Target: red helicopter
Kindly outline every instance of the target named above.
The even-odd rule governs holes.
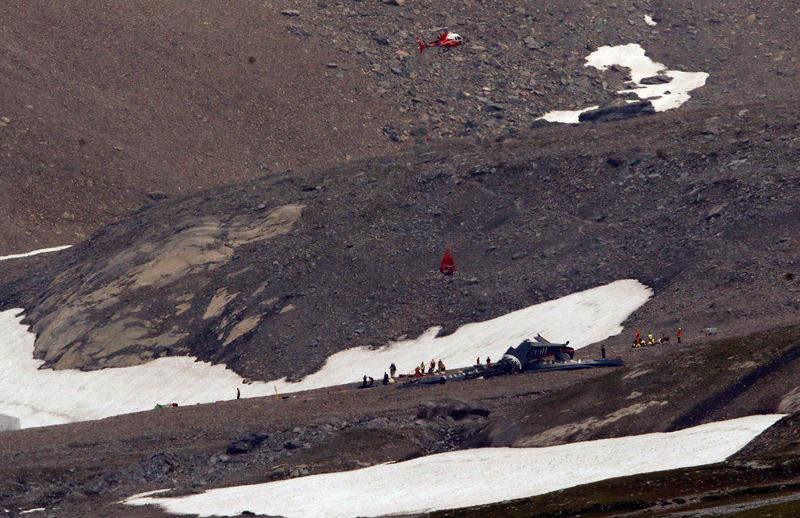
[[[433,47],[443,47],[447,48],[456,47],[462,44],[463,38],[458,34],[451,31],[446,27],[431,29],[426,31],[422,31],[423,33],[438,32],[439,36],[437,40],[429,42],[424,42],[420,35],[415,36],[417,42],[421,53],[423,52],[424,48]]]

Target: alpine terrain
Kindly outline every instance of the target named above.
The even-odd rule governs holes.
[[[567,462],[512,464],[506,469],[533,481],[566,468],[553,487],[485,500],[428,501],[408,508],[402,479],[380,491],[378,510],[343,511],[360,493],[329,502],[315,489],[302,490],[303,499],[319,506],[309,513],[244,506],[225,515],[340,516],[800,516],[800,74],[800,7],[795,1],[593,0],[524,1],[308,0],[128,2],[7,0],[0,16],[0,345],[0,515],[99,517],[221,514],[207,506],[177,512],[165,504],[220,489],[278,481],[289,484],[396,466],[447,465],[436,455],[581,447],[607,452],[626,437],[653,445],[748,417],[767,420],[740,444],[725,435],[703,436],[709,450],[727,444],[730,450],[701,462],[701,447],[662,465],[668,452],[617,445],[624,460],[648,459],[644,467],[617,473],[617,462],[582,452],[598,476],[580,480]],[[554,370],[440,380],[441,375],[412,378],[416,366],[443,359],[448,372],[492,360],[536,334],[574,349],[574,358]],[[453,467],[423,484],[447,488],[449,473],[485,475],[458,488],[476,494],[501,474],[449,460]],[[463,36],[460,46],[419,50],[414,36],[442,26]],[[445,249],[453,255],[455,273],[439,271]],[[142,506],[134,495],[167,489]],[[617,366],[583,369],[602,357]],[[191,381],[174,373],[207,368]],[[132,381],[105,383],[123,372]],[[651,334],[656,344],[631,345]],[[398,373],[383,384],[393,362]]]

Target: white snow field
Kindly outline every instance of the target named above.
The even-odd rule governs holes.
[[[759,415],[708,424],[669,433],[659,433],[575,443],[545,448],[486,448],[443,453],[397,463],[389,463],[352,471],[315,475],[274,482],[217,489],[182,497],[160,497],[153,492],[130,497],[123,502],[130,505],[157,505],[168,513],[207,516],[239,516],[243,511],[292,518],[345,518],[420,513],[492,503],[532,496],[610,478],[720,462],[737,451],[783,415]]]
[[[330,356],[321,370],[296,383],[285,382],[285,378],[276,382],[279,391],[302,390],[359,381],[364,373],[379,379],[393,361],[401,373],[412,373],[416,365],[441,358],[449,369],[473,365],[478,357],[499,359],[509,346],[516,346],[526,338],[534,338],[537,333],[554,342],[570,341],[570,346],[577,349],[620,333],[623,329],[621,323],[652,296],[652,290],[635,280],[620,280],[609,284],[518,310],[487,321],[466,324],[447,336],[437,337],[440,327],[433,327],[415,339],[394,342],[375,350],[368,347],[352,348]],[[353,365],[359,366],[364,372],[353,372]]]
[[[622,332],[621,322],[649,299],[653,291],[636,281],[623,280],[529,307],[486,321],[464,325],[449,336],[436,337],[439,328],[435,326],[416,339],[392,343],[377,349],[362,347],[346,350],[330,356],[321,370],[295,383],[279,380],[242,385],[242,378],[222,365],[213,365],[187,357],[164,357],[139,366],[91,371],[39,369],[43,362],[33,358],[34,336],[22,322],[23,316],[20,308],[0,312],[0,413],[18,418],[22,428],[88,420],[151,409],[157,404],[186,405],[232,399],[238,386],[243,397],[254,397],[312,389],[359,381],[364,373],[379,379],[393,361],[402,372],[432,358],[442,358],[449,367],[469,366],[479,357],[493,356],[499,359],[507,348],[539,333],[553,341],[570,340],[570,345],[578,348]],[[354,374],[352,365],[358,365],[363,370]]]
[[[665,65],[653,61],[645,55],[645,50],[638,44],[633,43],[619,46],[602,46],[587,56],[585,66],[592,66],[602,71],[613,65],[631,68],[632,81],[636,84],[634,88],[617,91],[618,94],[634,93],[641,99],[650,99],[656,112],[659,112],[678,107],[690,99],[688,92],[697,88],[704,86],[709,74],[702,72],[686,72],[675,70],[668,70]],[[572,123],[579,123],[579,114],[598,107],[594,106],[582,110],[566,111],[551,111],[540,118],[551,122]],[[649,85],[640,84],[642,79],[660,74],[670,77],[671,82]]]

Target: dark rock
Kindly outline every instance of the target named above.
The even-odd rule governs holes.
[[[543,119],[537,119],[532,122],[529,127],[530,128],[532,129],[545,127],[558,125],[560,123],[554,122],[553,122]]]
[[[485,417],[489,415],[489,410],[477,406],[470,402],[454,399],[442,399],[440,400],[433,400],[423,401],[420,405],[417,415],[417,419],[429,419],[441,416],[451,417],[455,420],[460,420],[468,416],[475,415]]]
[[[159,201],[168,198],[168,194],[166,192],[160,191],[152,191],[148,193],[148,196],[151,200],[155,201]]]
[[[526,45],[529,50],[534,50],[542,48],[542,44],[536,40],[536,39],[531,36],[524,38],[523,41]]]
[[[390,426],[389,420],[384,417],[378,417],[373,419],[366,423],[367,428],[385,428]]]
[[[400,140],[401,133],[397,129],[390,125],[389,125],[382,128],[382,131],[391,141],[396,142]]]
[[[289,441],[284,444],[284,449],[289,450],[299,449],[303,447],[303,445],[301,441],[297,440],[291,440],[293,441]]]
[[[153,455],[141,462],[140,467],[143,472],[143,475],[145,479],[150,481],[157,480],[174,471],[177,464],[177,459],[174,455],[161,452]]]
[[[706,216],[706,220],[710,220],[714,218],[720,218],[725,207],[722,205],[718,205],[720,206],[716,206],[710,210]]]
[[[607,159],[607,163],[611,166],[615,168],[620,166],[624,164],[625,162],[625,158],[619,155],[615,154],[610,154]]]
[[[287,30],[293,34],[303,37],[308,37],[312,35],[307,31],[299,24],[288,24],[286,27]]]
[[[640,84],[650,85],[659,84],[665,84],[671,82],[673,78],[666,75],[660,74],[658,75],[644,78],[640,80]]]
[[[252,433],[247,436],[232,442],[226,447],[226,453],[232,455],[246,453],[259,446],[270,436],[267,434],[262,434]]]
[[[655,113],[655,109],[650,101],[639,101],[617,106],[603,107],[581,113],[579,117],[579,122],[606,122],[626,119],[638,117],[646,115],[651,115]]]

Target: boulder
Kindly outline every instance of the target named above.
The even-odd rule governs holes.
[[[633,118],[645,115],[651,115],[655,113],[655,109],[650,101],[646,100],[628,103],[617,106],[609,106],[583,112],[579,116],[579,122],[606,122]]]
[[[659,75],[647,77],[640,80],[639,83],[647,85],[664,84],[671,82],[673,78],[669,76],[663,74],[659,74]]]
[[[460,420],[466,417],[475,415],[485,417],[489,415],[490,411],[474,404],[466,401],[455,399],[424,400],[420,405],[417,416],[418,419],[429,419],[437,417],[450,417],[456,420]]]
[[[226,451],[227,454],[232,455],[246,453],[259,446],[270,436],[267,434],[250,433],[246,436],[232,442],[227,446]]]

